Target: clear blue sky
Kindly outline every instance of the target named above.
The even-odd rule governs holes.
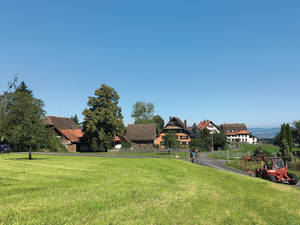
[[[16,74],[27,83],[37,97],[43,100],[48,115],[67,116],[78,114],[82,120],[81,113],[86,106],[87,100],[102,83],[112,86],[119,93],[125,124],[134,122],[130,115],[133,104],[137,101],[154,102],[156,112],[166,120],[171,115],[187,120],[189,125],[207,118],[217,123],[245,122],[250,127],[273,127],[281,123],[300,119],[300,1],[262,0],[243,1],[239,0],[199,1],[139,1],[38,1],[2,1],[0,9],[0,73],[1,79],[0,90],[4,90],[8,81]]]

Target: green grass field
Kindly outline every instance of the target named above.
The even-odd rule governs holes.
[[[300,218],[300,190],[292,186],[277,184],[263,180],[203,167],[182,160],[168,159],[136,159],[59,156],[35,156],[35,160],[29,161],[25,159],[26,155],[4,154],[0,156],[0,224],[134,224],[241,224],[299,224]]]
[[[94,155],[94,154],[98,155],[119,156],[131,156],[146,157],[165,158],[172,158],[185,159],[189,159],[190,154],[188,149],[185,151],[173,151],[173,150],[169,152],[167,150],[162,152],[156,151],[158,152],[144,152],[146,153],[140,152],[92,152],[94,153],[88,152],[89,153],[83,152],[82,153],[78,152],[74,153],[70,152],[65,152],[63,153],[74,154],[89,154]]]

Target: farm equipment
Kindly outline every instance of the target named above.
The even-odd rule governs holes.
[[[254,155],[255,156],[250,156],[242,157],[240,161],[240,168],[242,168],[243,161],[246,169],[246,170],[250,176],[252,173],[252,169],[251,171],[248,167],[248,162],[251,161],[259,161],[262,163],[262,167],[257,169],[255,169],[255,176],[261,178],[266,179],[273,182],[284,183],[288,183],[292,185],[296,185],[298,181],[298,179],[296,175],[292,173],[287,172],[287,167],[284,163],[281,157],[267,157],[263,149],[258,149]]]
[[[283,158],[275,157],[268,157],[265,162],[264,166],[262,168],[256,169],[255,173],[256,177],[258,177],[272,181],[272,182],[285,183],[287,182],[292,185],[296,185],[298,181],[298,179],[296,175],[292,173],[287,173],[287,168],[282,159]]]

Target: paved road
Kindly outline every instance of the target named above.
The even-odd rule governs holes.
[[[221,170],[230,171],[228,172],[233,172],[245,175],[249,175],[247,172],[235,169],[236,168],[229,167],[225,165],[226,161],[226,160],[221,159],[217,159],[211,158],[208,156],[210,154],[206,152],[199,154],[199,155],[195,161],[197,164],[210,167]]]
[[[206,152],[207,153],[201,153],[194,162],[197,163],[197,164],[210,167],[221,170],[232,172],[249,176],[249,175],[247,172],[238,170],[234,168],[226,166],[226,164],[225,166],[226,160],[221,159],[217,159],[211,158],[208,156],[210,154]],[[299,180],[296,186],[299,187],[300,187],[300,182]]]

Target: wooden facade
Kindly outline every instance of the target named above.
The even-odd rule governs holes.
[[[168,133],[174,133],[177,137],[177,139],[180,145],[183,146],[188,146],[191,140],[190,136],[191,132],[191,127],[187,127],[186,121],[185,119],[184,124],[179,118],[175,117],[170,117],[170,119],[168,123],[167,123],[162,131],[156,139],[155,142],[155,144],[161,146],[159,147],[164,148],[163,142],[164,138],[164,136]]]

